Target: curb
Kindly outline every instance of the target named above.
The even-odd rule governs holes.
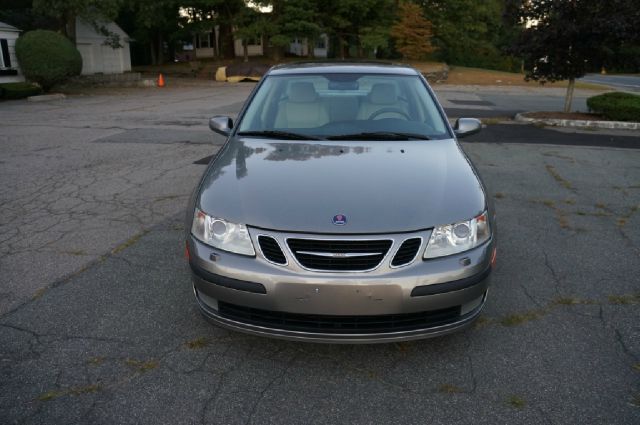
[[[32,102],[41,102],[57,100],[62,100],[66,98],[65,94],[57,93],[56,94],[42,95],[31,96],[27,97],[27,101]]]
[[[640,130],[640,122],[605,121],[589,120],[550,119],[536,118],[525,117],[521,112],[515,115],[514,121],[529,123],[542,124],[552,126],[582,128],[620,129],[625,130]]]

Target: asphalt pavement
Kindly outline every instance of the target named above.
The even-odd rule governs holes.
[[[354,346],[303,344],[248,336],[211,326],[200,316],[192,296],[188,267],[183,256],[183,215],[186,198],[222,141],[206,128],[206,119],[215,113],[236,113],[252,86],[223,84],[204,87],[96,93],[42,105],[14,102],[0,104],[4,121],[0,142],[0,270],[0,423],[130,423],[143,424],[315,423],[570,424],[596,423],[637,424],[640,420],[640,285],[640,136],[635,132],[569,131],[514,124],[493,124],[461,144],[486,182],[495,201],[499,222],[498,264],[485,311],[473,329],[449,336],[410,343]],[[479,104],[458,108],[467,116],[502,109]],[[448,101],[470,99],[438,91]]]
[[[588,74],[579,80],[584,82],[608,85],[624,91],[640,92],[640,75],[627,75],[597,74]]]
[[[444,84],[437,84],[433,87],[442,105],[448,112],[449,116],[460,117],[471,114],[476,117],[513,117],[517,112],[534,111],[563,111],[566,88],[557,87],[531,86],[463,86]],[[575,89],[571,110],[587,112],[586,98],[605,92],[595,90]]]

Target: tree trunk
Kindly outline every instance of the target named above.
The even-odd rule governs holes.
[[[211,47],[213,47],[213,54],[215,58],[219,58],[220,56],[220,49],[218,43],[218,38],[216,34],[216,29],[214,25],[211,30],[212,35],[211,38],[212,40]]]
[[[276,62],[280,62],[283,56],[284,56],[282,51],[283,49],[279,46],[273,46],[272,49],[272,56],[271,54],[272,59]]]
[[[344,38],[341,36],[343,35],[338,35],[339,56],[340,59],[344,60],[345,58],[345,45]]]
[[[164,46],[163,37],[161,31],[158,30],[157,35],[157,58],[158,64],[163,64],[164,60]]]
[[[246,38],[244,38],[242,39],[243,51],[244,61],[245,63],[248,62],[248,42]]]
[[[307,55],[310,59],[314,59],[315,57],[315,45],[317,44],[317,40],[315,38],[313,39],[307,39],[307,48],[308,50]]]
[[[151,63],[152,65],[156,65],[158,64],[157,60],[157,56],[156,52],[155,43],[152,41],[149,42],[149,47],[151,58]]]
[[[65,36],[76,46],[76,15],[72,13],[68,13],[65,17],[64,32]]]
[[[564,107],[564,112],[570,112],[571,108],[574,90],[575,84],[575,79],[571,78],[569,81],[565,98]]]
[[[220,51],[220,56],[225,59],[233,59],[235,56],[235,52],[234,39],[231,26],[228,22],[221,22],[219,27]]]

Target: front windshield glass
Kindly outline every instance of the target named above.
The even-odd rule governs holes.
[[[311,138],[333,138],[352,135],[383,134],[405,134],[426,139],[450,138],[447,127],[434,101],[424,84],[418,76],[345,73],[346,74],[279,75],[267,77],[254,97],[238,127],[238,134],[256,135],[262,132],[267,137],[276,137],[284,132]]]

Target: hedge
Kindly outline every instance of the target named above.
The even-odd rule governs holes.
[[[72,77],[80,74],[82,69],[82,58],[75,46],[65,37],[55,32],[44,30],[34,30],[26,33],[17,39],[15,48],[17,58],[23,73],[28,80],[38,83],[46,92],[56,84],[61,83]]]
[[[43,90],[39,87],[30,83],[22,82],[17,82],[15,83],[6,83],[0,84],[0,98],[6,100],[16,99],[20,99],[40,94]]]
[[[615,121],[629,121],[640,122],[640,96],[632,94],[620,92],[613,92],[591,97],[587,99],[587,105],[590,111],[602,115],[607,119]]]

